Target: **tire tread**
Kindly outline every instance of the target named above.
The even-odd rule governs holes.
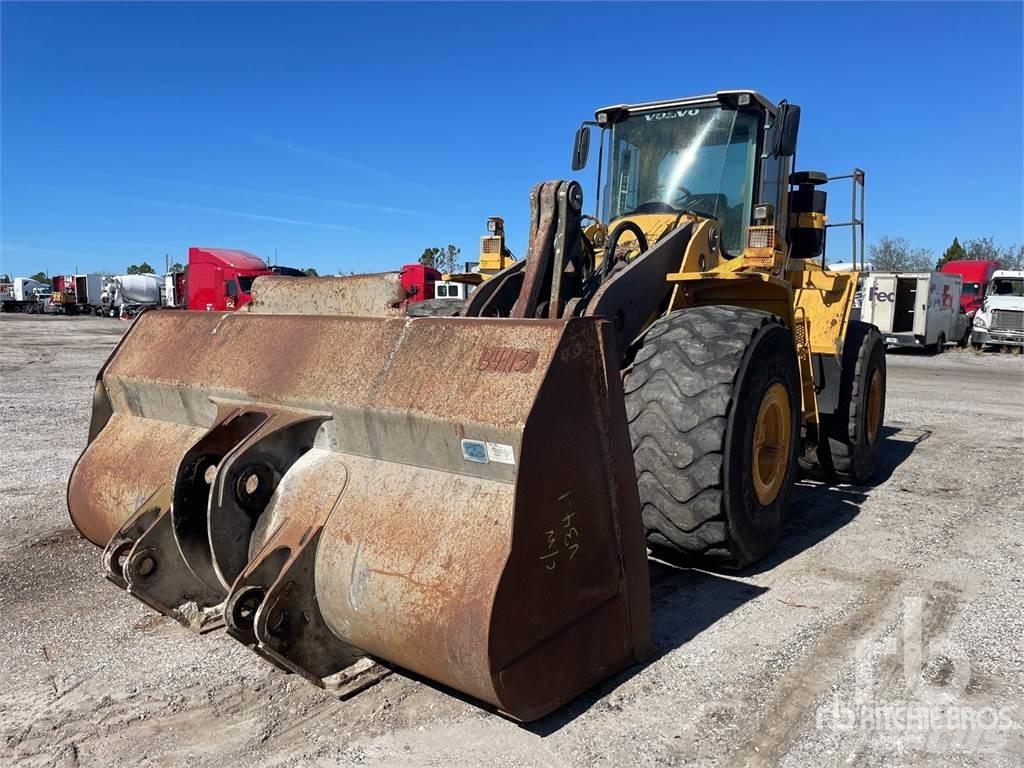
[[[840,397],[842,406],[836,415],[835,426],[829,430],[829,447],[834,468],[837,472],[861,482],[867,479],[859,476],[865,474],[857,468],[856,446],[860,437],[861,409],[866,406],[867,398],[863,394],[864,388],[868,386],[867,374],[873,347],[882,345],[880,332],[874,325],[858,321],[850,321],[844,346],[843,359],[844,380],[840,388]],[[852,365],[852,375],[847,379],[846,372]],[[881,355],[884,363],[884,347]]]
[[[651,325],[624,381],[627,416],[632,440],[643,517],[650,546],[687,559],[729,567],[741,563],[730,534],[724,503],[724,442],[736,384],[747,349],[765,325],[782,322],[774,315],[758,310],[726,306],[708,306],[676,311]]]

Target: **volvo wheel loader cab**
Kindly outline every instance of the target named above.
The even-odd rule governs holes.
[[[372,279],[325,282],[317,314],[297,314],[273,276],[255,281],[252,304],[238,313],[142,313],[106,363],[96,383],[90,439],[68,482],[69,513],[82,534],[103,548],[106,577],[152,607],[201,632],[220,627],[275,665],[328,688],[365,656],[457,689],[524,721],[542,716],[597,682],[644,658],[649,650],[648,546],[665,557],[737,568],[763,558],[778,540],[799,462],[864,482],[876,465],[884,411],[885,367],[877,331],[848,321],[857,274],[824,270],[825,174],[791,172],[800,110],[744,90],[702,97],[598,110],[600,207],[585,217],[582,187],[576,181],[546,181],[532,189],[528,252],[521,262],[501,258],[452,317],[398,317]],[[589,153],[591,124],[578,131],[572,166],[582,169]],[[864,173],[853,172],[854,202]],[[856,204],[850,226],[864,224]]]
[[[642,252],[688,221],[694,232],[680,267],[667,277],[674,290],[663,315],[631,345],[624,382],[641,500],[650,546],[671,555],[741,568],[765,556],[776,543],[790,496],[799,456],[863,483],[875,469],[884,403],[884,350],[876,330],[848,320],[856,275],[837,275],[824,270],[826,174],[792,171],[800,116],[800,108],[783,102],[778,108],[757,92],[731,91],[687,100],[610,107],[595,113],[609,165],[602,212],[606,227],[594,225],[594,238],[615,248],[626,237]],[[863,171],[850,174],[854,192],[851,226],[856,261],[858,232],[863,249]],[[574,165],[587,155],[577,142]],[[621,258],[605,249],[607,260]]]

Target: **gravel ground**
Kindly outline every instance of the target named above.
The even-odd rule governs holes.
[[[769,561],[736,576],[651,565],[655,659],[601,685],[540,723],[522,727],[447,693],[397,674],[345,703],[273,669],[220,632],[198,638],[114,588],[100,576],[99,550],[78,537],[66,514],[64,483],[85,443],[93,377],[126,326],[106,319],[1,316],[0,321],[0,594],[7,619],[0,623],[1,765],[261,766],[406,765],[412,766],[834,765],[1024,765],[1024,526],[1020,525],[1024,492],[1024,356],[954,351],[938,357],[891,353],[883,467],[875,487],[831,486],[801,480],[782,545]]]

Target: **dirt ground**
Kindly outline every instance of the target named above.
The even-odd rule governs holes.
[[[874,487],[828,486],[801,480],[780,548],[768,561],[737,576],[651,565],[655,658],[610,680],[539,723],[522,727],[451,694],[398,674],[344,703],[275,670],[221,632],[199,637],[143,606],[100,576],[99,550],[78,536],[66,514],[64,483],[85,442],[93,377],[127,325],[102,318],[0,318],[0,643],[1,766],[308,766],[361,765],[437,766],[826,765],[1024,765],[1024,469],[1024,356],[952,351],[938,357],[891,353],[883,466]]]

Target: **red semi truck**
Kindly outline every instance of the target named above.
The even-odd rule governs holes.
[[[441,273],[436,269],[416,263],[404,265],[401,269],[401,283],[403,288],[408,296],[406,303],[412,303],[435,298],[435,283],[441,280]]]
[[[1000,268],[1000,262],[988,260],[957,260],[948,262],[941,267],[940,273],[960,275],[962,279],[962,290],[960,298],[961,306],[968,315],[973,316],[982,306],[989,285],[992,279],[994,272]]]
[[[167,276],[167,288],[173,289],[173,299],[168,292],[168,303],[185,306],[189,310],[212,311],[230,311],[238,309],[251,301],[251,291],[253,282],[257,277],[274,274],[272,270],[262,259],[248,252],[232,249],[193,247],[189,249],[187,272]]]

